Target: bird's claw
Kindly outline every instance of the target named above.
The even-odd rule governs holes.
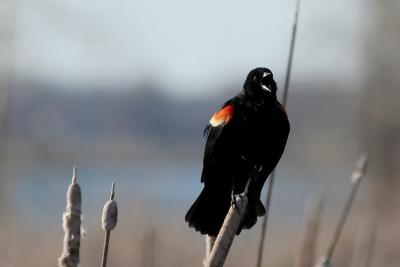
[[[231,203],[230,203],[233,208],[234,206],[235,210],[237,207],[236,203],[236,199],[234,195],[233,196],[233,192],[231,198]]]
[[[242,203],[243,199],[243,196],[240,194],[236,194],[238,195],[232,195],[231,202],[231,206],[236,209],[238,209],[237,198],[239,198]]]

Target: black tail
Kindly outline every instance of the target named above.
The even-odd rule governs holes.
[[[193,227],[202,234],[206,234],[210,235],[215,236],[217,235],[223,223],[225,217],[229,209],[230,205],[230,192],[226,190],[215,188],[209,188],[205,187],[187,213],[185,217],[186,222],[188,222],[190,227]]]
[[[238,230],[237,234],[239,234],[242,229],[249,229],[255,225],[257,221],[257,217],[264,216],[266,213],[265,209],[262,203],[258,198],[250,195],[249,194],[248,199],[247,211],[243,218],[242,224]]]
[[[196,231],[200,231],[202,234],[206,234],[214,236],[218,235],[218,233],[222,225],[226,215],[230,207],[231,199],[231,193],[229,190],[218,188],[204,188],[185,216],[185,221],[188,222],[190,227],[194,227]],[[248,207],[241,226],[238,230],[238,235],[242,228],[250,228],[257,222],[257,214],[262,215],[257,208],[261,204],[259,200],[249,198]]]

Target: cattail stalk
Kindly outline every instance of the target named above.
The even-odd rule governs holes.
[[[63,228],[65,233],[64,237],[63,246],[63,250],[61,256],[58,260],[58,267],[77,267],[80,261],[79,252],[80,254],[81,228],[81,190],[76,178],[76,166],[73,170],[73,175],[71,184],[69,186],[67,193],[67,205],[64,213],[63,214]]]
[[[282,99],[282,105],[286,108],[287,103],[292,66],[294,50],[297,31],[297,27],[299,14],[300,4],[300,0],[296,0],[295,12],[294,16],[294,20],[292,28],[291,43],[290,41],[289,55],[287,65],[283,96]],[[262,261],[266,232],[268,224],[268,220],[271,202],[272,192],[275,176],[275,169],[271,175],[269,179],[269,183],[268,190],[266,197],[265,207],[266,209],[266,214],[263,219],[259,244],[256,265],[258,267],[262,267]]]
[[[351,184],[351,190],[348,197],[338,223],[335,230],[333,237],[329,246],[327,252],[323,258],[319,262],[316,266],[331,266],[331,259],[338,240],[342,231],[344,224],[345,223],[356,194],[363,177],[364,177],[366,170],[368,157],[366,155],[362,155],[357,162],[356,167],[350,178]]]
[[[320,198],[316,198],[313,202],[312,201],[308,207],[307,217],[304,232],[302,239],[298,257],[296,267],[311,267],[314,262],[314,256],[318,234],[320,223],[321,214],[322,208],[322,202]]]
[[[225,261],[236,234],[242,222],[244,216],[247,211],[247,207],[248,201],[247,195],[250,183],[254,173],[256,170],[255,168],[253,174],[249,177],[244,190],[242,194],[233,196],[233,200],[234,202],[231,206],[224,220],[224,222],[215,240],[210,239],[210,245],[213,240],[214,242],[211,251],[208,258],[203,261],[203,265],[206,267],[222,267]]]
[[[236,234],[239,228],[243,218],[244,214],[246,213],[248,201],[246,194],[242,193],[244,194],[234,196],[235,200],[235,204],[231,206],[226,217],[218,235],[216,239],[208,259],[203,266],[207,267],[222,267],[225,261]]]
[[[205,253],[205,257],[203,261],[203,265],[206,266],[207,266],[207,261],[214,245],[216,240],[216,236],[214,236],[206,235],[205,240],[206,246]]]
[[[114,199],[114,194],[115,182],[113,182],[112,185],[111,191],[110,198],[106,203],[104,206],[102,216],[102,227],[105,232],[105,235],[102,256],[102,261],[101,265],[102,267],[106,267],[107,263],[108,250],[111,230],[113,230],[117,224],[118,210],[116,201]]]

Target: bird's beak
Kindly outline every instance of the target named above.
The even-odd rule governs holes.
[[[264,78],[270,75],[270,73],[265,72],[262,77],[261,81],[261,85],[262,89],[267,91],[271,93],[272,92],[270,88],[267,86],[263,84],[262,85],[263,78]]]
[[[265,90],[271,93],[272,92],[270,88],[262,84],[261,86],[263,90]]]

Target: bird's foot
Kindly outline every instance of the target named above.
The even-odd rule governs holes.
[[[231,199],[231,203],[230,203],[232,207],[237,208],[236,202],[236,198],[234,194],[233,195],[233,191],[232,190]]]
[[[233,194],[232,192],[231,202],[231,206],[236,209],[238,209],[238,202],[242,203],[243,201],[243,195],[241,194],[233,195]]]

